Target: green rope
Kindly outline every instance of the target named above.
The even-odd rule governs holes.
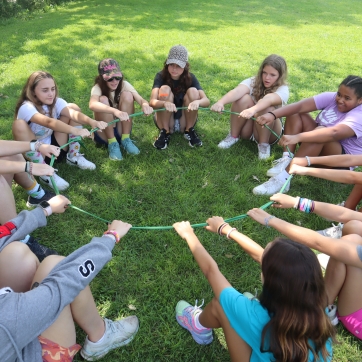
[[[169,230],[173,229],[173,226],[132,226],[131,229],[136,230]],[[112,222],[102,218],[96,215],[81,209],[71,204],[68,205],[68,206],[78,211],[104,222],[108,224]],[[243,219],[249,216],[246,214],[242,214],[231,218],[225,219],[225,222],[231,222]],[[59,148],[62,149],[74,142],[79,142],[84,146],[81,136],[78,136]],[[51,182],[55,191],[56,195],[60,194],[59,190],[52,176],[50,176]],[[287,185],[290,181],[294,175],[290,175],[284,184],[279,193],[283,193]],[[191,227],[195,228],[204,227],[208,225],[207,223],[199,223],[197,224],[192,224]],[[271,201],[259,207],[264,210],[271,206],[275,202]],[[271,129],[266,125],[264,126],[277,137],[278,141],[281,137],[278,135]],[[144,114],[143,112],[140,112],[129,115],[130,118],[139,116]],[[54,155],[51,156],[50,166],[52,167],[56,159]],[[224,110],[223,113],[239,115],[239,113]],[[109,123],[109,125],[120,121],[120,119],[116,119]],[[99,130],[99,128],[95,128],[90,131],[91,134]],[[210,108],[199,107],[199,110],[210,110]],[[164,108],[155,110],[153,111],[156,112],[167,110]],[[177,107],[177,110],[182,109],[188,109],[188,107]],[[291,158],[293,157],[287,145],[287,149]],[[250,119],[256,120],[254,117]]]

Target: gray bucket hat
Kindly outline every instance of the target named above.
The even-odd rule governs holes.
[[[185,68],[186,64],[188,60],[188,52],[186,48],[184,46],[180,45],[176,45],[171,48],[169,52],[168,57],[166,61],[166,64],[176,64],[180,66],[181,68]]]

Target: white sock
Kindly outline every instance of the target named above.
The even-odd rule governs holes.
[[[279,175],[275,176],[275,178],[284,182],[284,181],[288,179],[290,175],[288,173],[286,170],[283,170]]]
[[[199,321],[199,317],[201,313],[198,313],[194,318],[195,326],[196,324],[197,329],[201,330],[202,329],[209,329],[207,328],[202,325],[201,324]]]
[[[292,153],[288,154],[290,153],[286,151],[287,152],[283,152],[283,156],[281,157],[286,157],[287,156],[291,158],[295,155]]]

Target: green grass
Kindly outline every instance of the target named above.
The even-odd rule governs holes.
[[[145,98],[149,98],[154,76],[161,68],[171,46],[181,43],[188,48],[191,66],[212,103],[244,79],[255,74],[262,59],[273,52],[284,56],[289,66],[290,102],[325,91],[334,91],[348,74],[360,74],[362,2],[355,0],[346,3],[335,0],[293,2],[280,0],[272,2],[235,0],[194,2],[187,0],[179,4],[162,1],[121,1],[92,0],[73,2],[52,12],[33,15],[28,21],[6,20],[1,27],[0,78],[0,133],[2,139],[10,139],[14,107],[21,90],[31,72],[41,69],[49,71],[57,80],[61,97],[76,103],[89,115],[88,100],[99,60],[105,57],[118,59],[125,76]],[[258,162],[256,144],[243,141],[228,150],[218,150],[217,143],[228,133],[228,117],[200,111],[197,129],[204,143],[203,148],[191,149],[180,134],[173,136],[169,148],[159,152],[151,146],[157,134],[151,118],[139,117],[134,121],[133,136],[142,153],[135,157],[127,156],[119,163],[109,161],[106,150],[97,148],[87,139],[86,157],[97,164],[97,172],[81,171],[60,163],[58,172],[72,185],[66,192],[74,205],[107,219],[122,219],[136,226],[172,225],[175,221],[188,220],[192,223],[203,223],[210,215],[220,215],[226,218],[241,214],[268,201],[268,197],[255,197],[251,191],[256,185],[267,180],[266,172],[271,162]],[[228,361],[229,357],[221,331],[215,334],[215,342],[205,347],[197,346],[188,334],[175,322],[174,309],[178,299],[211,301],[212,292],[184,242],[172,231],[131,231],[114,250],[114,257],[91,285],[100,313],[110,319],[137,313],[142,325],[137,337],[130,345],[110,353],[103,361]],[[261,290],[260,269],[235,243],[197,228],[196,233],[230,282],[241,291]],[[66,255],[104,231],[106,225],[72,209],[65,214],[51,216],[47,228],[35,232],[45,244]],[[290,194],[335,203],[346,198],[352,187],[304,177],[294,177]],[[361,343],[339,326],[338,335],[341,344],[334,346],[335,361],[361,361]],[[312,229],[326,228],[329,224],[318,216],[299,213],[294,210],[273,210],[273,214]],[[264,246],[276,236],[276,232],[247,219],[232,224]],[[14,185],[18,211],[25,208],[25,192]],[[275,145],[272,150],[275,159],[281,156],[281,148]],[[78,342],[82,343],[84,336],[80,330]],[[130,303],[136,307],[136,312],[129,309]]]

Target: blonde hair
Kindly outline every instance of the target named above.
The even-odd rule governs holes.
[[[277,90],[276,89],[283,85],[286,85],[287,71],[287,66],[286,62],[284,58],[276,54],[272,54],[265,58],[260,67],[257,74],[254,78],[252,88],[253,86],[253,95],[256,101],[256,102],[263,98],[266,94],[273,93]],[[262,78],[263,70],[268,64],[277,70],[279,74],[279,76],[276,82],[270,88],[266,88],[263,83]]]

